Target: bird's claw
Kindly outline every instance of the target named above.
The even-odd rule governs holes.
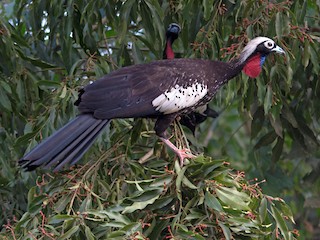
[[[187,158],[195,158],[196,156],[192,154],[191,150],[186,148],[185,149],[181,149],[177,152],[176,153],[178,156],[180,160],[180,166],[182,167],[184,164],[184,159]]]

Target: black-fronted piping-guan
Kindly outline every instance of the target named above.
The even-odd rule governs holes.
[[[54,170],[59,170],[66,164],[74,164],[81,158],[111,119],[120,118],[128,118],[147,117],[156,118],[155,131],[162,141],[176,153],[180,159],[180,164],[183,165],[184,158],[193,157],[189,149],[179,149],[166,137],[166,130],[177,116],[194,111],[198,107],[207,104],[219,89],[223,85],[242,71],[251,77],[257,77],[261,71],[262,65],[267,55],[271,53],[285,53],[273,40],[266,37],[257,37],[250,41],[243,50],[238,58],[228,62],[214,61],[198,59],[177,59],[156,61],[146,64],[134,65],[122,68],[106,75],[83,88],[76,103],[79,110],[79,115],[34,148],[19,160],[19,164],[28,170],[32,170],[42,165],[49,167],[54,166]]]
[[[180,117],[180,123],[190,129],[193,134],[195,135],[195,131],[197,126],[201,123],[205,121],[208,117],[213,118],[217,118],[219,114],[214,110],[210,108],[208,104],[201,106],[198,107],[198,108],[191,112],[187,114],[182,114]],[[179,36],[181,29],[179,25],[175,23],[171,23],[168,28],[166,32],[166,41],[165,48],[163,52],[163,59],[173,59],[175,58],[175,54],[172,47],[173,43]]]
[[[163,59],[173,59],[175,58],[175,54],[172,47],[174,41],[178,38],[181,31],[181,27],[178,24],[174,23],[170,23],[168,27],[166,33],[166,40],[165,47],[163,53]]]

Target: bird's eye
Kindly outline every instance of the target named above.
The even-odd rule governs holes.
[[[271,49],[274,47],[274,42],[270,41],[268,41],[264,44],[266,48]]]

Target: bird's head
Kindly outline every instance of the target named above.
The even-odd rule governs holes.
[[[278,53],[283,54],[285,53],[283,49],[276,44],[272,39],[265,37],[257,37],[253,39],[252,39],[243,50],[241,54],[239,59],[241,64],[244,64],[243,70],[246,75],[253,78],[257,77],[260,73],[262,68],[263,63],[264,63],[267,56],[271,53]]]
[[[169,38],[171,38],[172,42],[176,39],[177,39],[181,30],[181,28],[178,24],[174,23],[171,23],[168,28],[166,33],[166,37]]]

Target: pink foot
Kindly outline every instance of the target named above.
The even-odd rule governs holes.
[[[170,148],[174,151],[179,158],[180,162],[180,166],[183,166],[184,164],[184,159],[187,158],[192,158],[196,157],[196,156],[192,154],[190,149],[178,149],[174,144],[170,142],[170,140],[160,137],[161,140]]]
[[[184,149],[177,149],[179,150],[174,152],[178,155],[178,156],[180,160],[180,166],[182,167],[184,164],[184,159],[187,158],[192,158],[197,157],[191,153],[190,149],[186,149],[188,148]]]

